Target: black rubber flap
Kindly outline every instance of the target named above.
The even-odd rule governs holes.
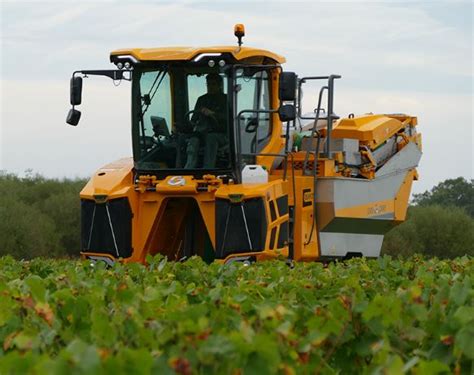
[[[265,205],[262,198],[254,198],[237,203],[233,203],[224,199],[216,199],[216,254],[217,258],[224,258],[230,254],[248,252],[256,252],[264,250],[267,228]]]
[[[131,242],[132,218],[132,214],[129,203],[127,198],[119,198],[100,204],[90,200],[81,200],[81,233],[82,251],[89,252],[109,254],[115,257],[119,257],[126,258],[131,256],[132,250]]]

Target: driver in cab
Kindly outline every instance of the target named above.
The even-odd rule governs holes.
[[[189,138],[186,150],[187,160],[185,167],[187,169],[193,169],[197,168],[198,160],[198,155],[200,147],[204,147],[204,153],[203,168],[215,168],[218,148],[226,144],[227,142],[226,126],[227,120],[227,97],[223,90],[223,79],[218,73],[211,73],[206,76],[207,89],[207,93],[199,97],[196,103],[193,114],[190,121],[195,124],[194,129],[195,134]]]

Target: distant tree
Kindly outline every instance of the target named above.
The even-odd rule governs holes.
[[[474,180],[468,181],[462,177],[459,177],[455,179],[448,179],[438,184],[429,191],[419,194],[414,194],[413,199],[413,205],[423,206],[438,205],[447,207],[448,206],[455,206],[463,209],[474,219]]]
[[[62,248],[62,252],[68,255],[78,255],[80,248],[80,202],[79,193],[85,183],[83,180],[64,180],[60,181],[56,180],[43,180],[30,189],[36,197],[36,201],[31,203],[35,207],[52,219],[59,236]]]
[[[59,256],[78,255],[80,247],[80,205],[79,192],[85,184],[85,180],[77,179],[47,179],[30,171],[23,178],[0,171],[0,255],[10,254],[18,258],[28,259],[38,256]]]
[[[467,255],[474,256],[474,220],[463,209],[456,207],[444,207],[437,205],[432,206],[417,206],[409,208],[407,221],[391,230],[385,237],[381,253],[393,255],[409,255],[417,253],[445,258],[453,258],[459,256]]]
[[[40,256],[54,257],[61,254],[61,248],[59,235],[55,227],[53,220],[36,208],[11,197],[12,196],[0,196],[0,230],[0,256],[7,255],[11,255],[19,259],[29,259]]]

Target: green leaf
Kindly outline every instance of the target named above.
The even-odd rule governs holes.
[[[234,352],[234,347],[230,340],[224,336],[218,335],[211,335],[201,344],[198,353],[198,357],[202,363],[207,364],[212,364],[217,361],[221,360],[226,360],[226,358]]]
[[[32,348],[33,344],[34,337],[24,332],[20,332],[19,334],[15,336],[12,342],[16,348],[20,349],[21,350],[27,350]]]
[[[395,355],[388,360],[388,364],[385,370],[386,373],[396,375],[400,374],[400,375],[404,374],[403,366],[404,366],[402,359],[399,356]]]
[[[364,320],[370,320],[374,318],[381,318],[382,324],[386,327],[390,326],[399,321],[402,306],[400,301],[397,297],[388,295],[384,296],[378,294],[369,304],[366,310],[362,313]]]
[[[456,334],[455,339],[455,345],[460,348],[464,355],[469,359],[474,360],[474,325],[472,324],[463,328]]]
[[[25,279],[25,283],[28,287],[31,293],[31,294],[36,301],[44,302],[45,300],[46,292],[46,288],[44,284],[44,280],[40,277],[36,275],[32,275]]]
[[[89,345],[79,339],[75,339],[68,345],[64,352],[71,359],[74,366],[80,369],[86,373],[93,373],[97,372],[100,364],[100,360],[98,352],[96,346]]]
[[[456,311],[454,315],[454,318],[460,322],[463,325],[467,324],[474,321],[474,307],[468,306],[460,306]]]
[[[113,322],[107,314],[101,309],[97,307],[92,310],[91,314],[91,318],[92,328],[91,326],[92,335],[97,344],[109,347],[113,346],[117,339],[117,332],[116,328],[111,323]]]
[[[458,305],[463,305],[471,292],[472,289],[471,284],[468,278],[466,276],[463,283],[458,282],[453,285],[450,292],[450,298]]]
[[[275,341],[271,336],[263,334],[255,335],[252,351],[247,359],[246,365],[244,367],[244,374],[274,374],[277,370],[280,359],[278,348]]]
[[[429,375],[444,374],[449,373],[451,372],[449,367],[445,364],[436,360],[430,361],[421,360],[414,370],[414,373],[418,375]]]
[[[10,297],[0,294],[0,327],[1,327],[7,323],[11,317],[13,317],[16,311],[15,307],[15,303]]]

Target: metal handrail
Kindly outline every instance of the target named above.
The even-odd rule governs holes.
[[[332,130],[332,122],[340,117],[333,113],[334,87],[334,80],[342,77],[339,75],[330,75],[328,76],[312,76],[304,77],[299,80],[298,87],[298,100],[297,113],[299,119],[307,119],[314,120],[316,117],[319,118],[320,106],[318,103],[318,113],[315,117],[302,116],[301,110],[302,84],[308,80],[318,80],[327,79],[328,81],[327,88],[328,92],[327,107],[327,114],[326,118],[328,123],[327,128],[325,152],[327,158],[331,158],[330,141]]]
[[[318,101],[318,106],[316,112],[316,117],[314,121],[311,133],[311,143],[313,139],[316,131],[318,134],[318,140],[317,149],[319,149],[319,143],[320,141],[319,132],[317,132],[317,124],[319,120],[319,118],[321,107],[322,96],[325,90],[329,90],[328,86],[324,86],[320,89]],[[306,169],[310,151],[308,150],[306,153],[303,165],[303,175],[306,175]],[[317,160],[318,155],[315,155],[315,163],[317,162],[316,158]]]

